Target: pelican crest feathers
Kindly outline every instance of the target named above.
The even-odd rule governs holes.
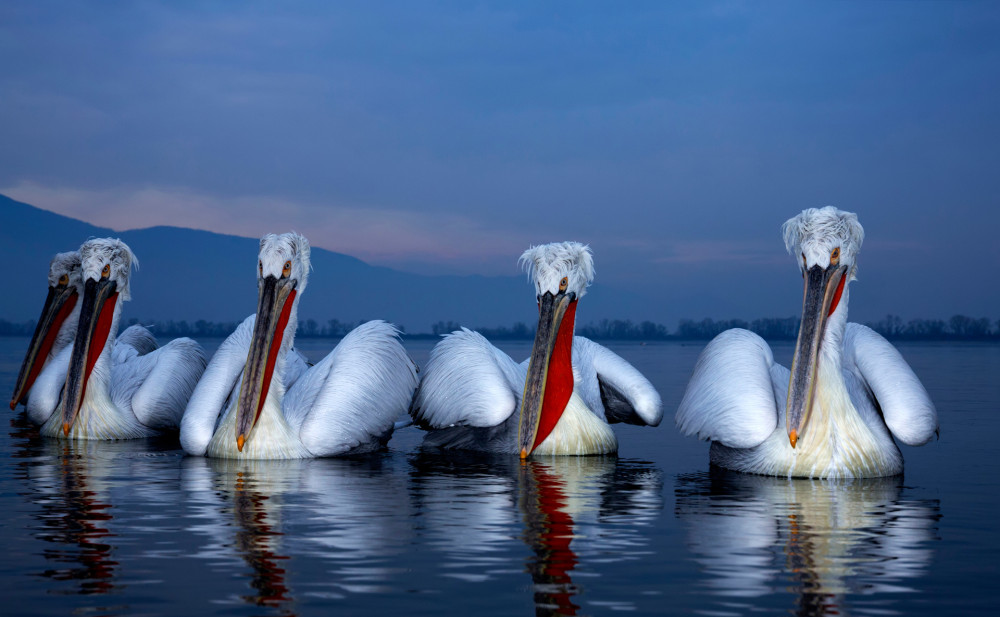
[[[808,266],[819,265],[825,268],[829,265],[831,251],[835,248],[840,247],[840,262],[851,265],[851,280],[855,279],[856,267],[856,257],[861,248],[864,237],[864,230],[859,222],[856,214],[840,210],[833,206],[828,206],[821,208],[809,208],[782,224],[782,235],[789,254],[795,256],[803,255]],[[800,269],[806,267],[801,259],[797,259]]]
[[[268,233],[261,238],[259,252],[259,274],[261,278],[271,275],[280,278],[284,264],[287,260],[292,263],[292,270],[289,276],[297,281],[296,288],[299,294],[305,289],[311,265],[310,256],[311,251],[309,241],[299,233],[293,231],[288,233],[278,234]]]
[[[529,247],[520,257],[518,263],[527,273],[530,281],[534,282],[539,297],[547,292],[558,293],[562,277],[568,278],[566,290],[575,293],[577,299],[585,295],[587,286],[594,280],[594,270],[592,252],[588,246],[578,242],[562,242]]]
[[[80,247],[81,273],[83,280],[91,279],[98,280],[102,279],[102,271],[105,265],[110,265],[111,271],[108,278],[117,282],[117,290],[122,301],[131,300],[130,287],[130,272],[133,267],[138,271],[139,263],[131,249],[121,239],[101,238],[95,238],[87,241]]]
[[[69,285],[75,287],[80,287],[81,281],[81,260],[79,251],[70,251],[57,254],[51,259],[48,276],[48,284],[53,287],[58,284],[60,278],[65,274],[69,279]]]

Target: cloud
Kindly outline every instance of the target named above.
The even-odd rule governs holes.
[[[10,187],[0,188],[0,192],[20,201],[60,214],[119,231],[186,222],[184,226],[220,233],[252,237],[294,229],[304,233],[314,245],[354,256],[375,264],[396,264],[412,260],[433,264],[445,264],[466,272],[509,273],[512,256],[518,254],[529,241],[520,232],[486,226],[467,216],[441,213],[425,213],[386,208],[309,202],[274,196],[222,197],[179,187],[116,188],[99,190],[65,187],[52,187],[23,182]],[[463,261],[470,263],[468,268],[460,268]]]

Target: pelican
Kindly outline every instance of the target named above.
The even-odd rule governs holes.
[[[80,311],[78,300],[82,284],[80,270],[80,256],[78,250],[56,254],[51,260],[48,275],[49,290],[40,316],[21,367],[10,403],[11,411],[19,404],[25,402],[34,383],[44,366],[58,356],[60,352],[73,343]]]
[[[74,341],[79,320],[80,308],[78,300],[83,290],[79,250],[56,254],[51,261],[48,274],[49,290],[38,322],[21,367],[10,403],[12,411],[18,404],[26,403],[33,385],[43,368],[58,357],[61,352]],[[116,346],[127,345],[133,347],[139,356],[157,348],[155,338],[143,327],[135,325],[125,330],[115,341]],[[60,380],[56,387],[61,388],[63,384]],[[128,352],[118,356],[128,357]]]
[[[181,425],[181,445],[188,454],[213,457],[257,459],[309,458],[371,451],[382,447],[391,436],[395,418],[406,412],[417,384],[416,369],[400,343],[395,327],[383,321],[370,321],[347,334],[328,356],[314,366],[307,367],[292,349],[297,323],[297,304],[306,287],[310,265],[310,246],[305,237],[294,232],[280,235],[268,234],[261,238],[257,274],[259,295],[256,315],[249,316],[220,346],[190,400]]]
[[[738,471],[775,476],[827,478],[876,477],[899,474],[903,468],[902,454],[891,436],[909,445],[924,445],[938,432],[937,412],[924,387],[896,349],[882,337],[865,326],[847,322],[849,282],[856,277],[856,260],[865,234],[855,214],[828,207],[806,210],[786,222],[782,229],[787,250],[797,259],[805,284],[802,321],[790,371],[774,362],[771,350],[759,336],[743,329],[727,330],[712,340],[701,354],[676,415],[677,426],[685,434],[711,440],[710,459],[713,464]]]
[[[53,335],[55,341],[72,338],[72,345],[66,344],[53,359],[42,367],[31,389],[27,404],[28,418],[41,426],[42,435],[72,439],[124,439],[145,437],[177,429],[184,406],[205,366],[204,352],[196,342],[183,337],[157,349],[155,339],[143,328],[133,326],[117,337],[123,302],[130,299],[130,270],[135,259],[131,249],[122,241],[115,239],[91,239],[79,249],[79,281],[74,292],[83,298],[71,311],[80,313],[74,328],[65,322],[56,334],[35,332],[44,341]],[[70,274],[61,293],[66,299],[61,312],[75,295],[69,288],[74,279]],[[37,356],[26,359],[26,363],[39,361]],[[47,304],[46,311],[56,310]]]
[[[450,334],[434,347],[411,411],[417,425],[433,429],[424,440],[428,446],[517,454],[523,459],[531,455],[583,455],[615,453],[619,445],[609,422],[656,426],[662,418],[661,398],[641,373],[613,352],[587,339],[573,336],[577,304],[594,277],[591,249],[574,241],[530,247],[518,260],[534,283],[539,310],[539,320],[531,356],[520,364],[489,343],[483,336],[464,328]]]

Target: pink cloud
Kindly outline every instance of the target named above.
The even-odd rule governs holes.
[[[510,273],[515,259],[530,241],[519,231],[485,227],[470,217],[442,214],[424,214],[389,208],[352,205],[309,203],[272,196],[246,197],[220,197],[180,188],[149,187],[96,190],[43,186],[31,183],[22,183],[12,187],[0,188],[0,192],[20,201],[60,214],[119,231],[163,225],[178,226],[256,238],[264,233],[294,229],[305,234],[315,246],[352,255],[374,264],[397,264],[410,260],[428,263],[446,263],[457,271],[500,273]],[[468,262],[468,269],[460,267],[462,262]]]

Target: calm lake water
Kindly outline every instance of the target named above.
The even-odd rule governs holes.
[[[1000,346],[969,344],[905,344],[899,346],[938,405],[941,439],[921,448],[904,447],[906,477],[844,483],[752,477],[709,470],[707,444],[679,436],[671,420],[701,345],[622,343],[608,345],[644,372],[663,395],[667,418],[658,429],[618,426],[620,457],[578,458],[522,464],[512,460],[420,453],[421,431],[411,427],[396,433],[385,452],[363,458],[237,464],[183,456],[175,439],[75,444],[41,438],[20,412],[10,412],[0,442],[0,577],[5,615],[191,615],[532,614],[691,613],[709,615],[775,614],[943,615],[996,614],[1000,467]],[[27,339],[0,337],[0,393],[10,394]],[[299,346],[314,362],[332,348],[332,341],[304,340]],[[425,364],[432,342],[407,342],[414,361]],[[501,345],[519,359],[527,356],[529,343]],[[782,344],[774,353],[787,366],[793,348]],[[220,340],[203,341],[212,352]]]

